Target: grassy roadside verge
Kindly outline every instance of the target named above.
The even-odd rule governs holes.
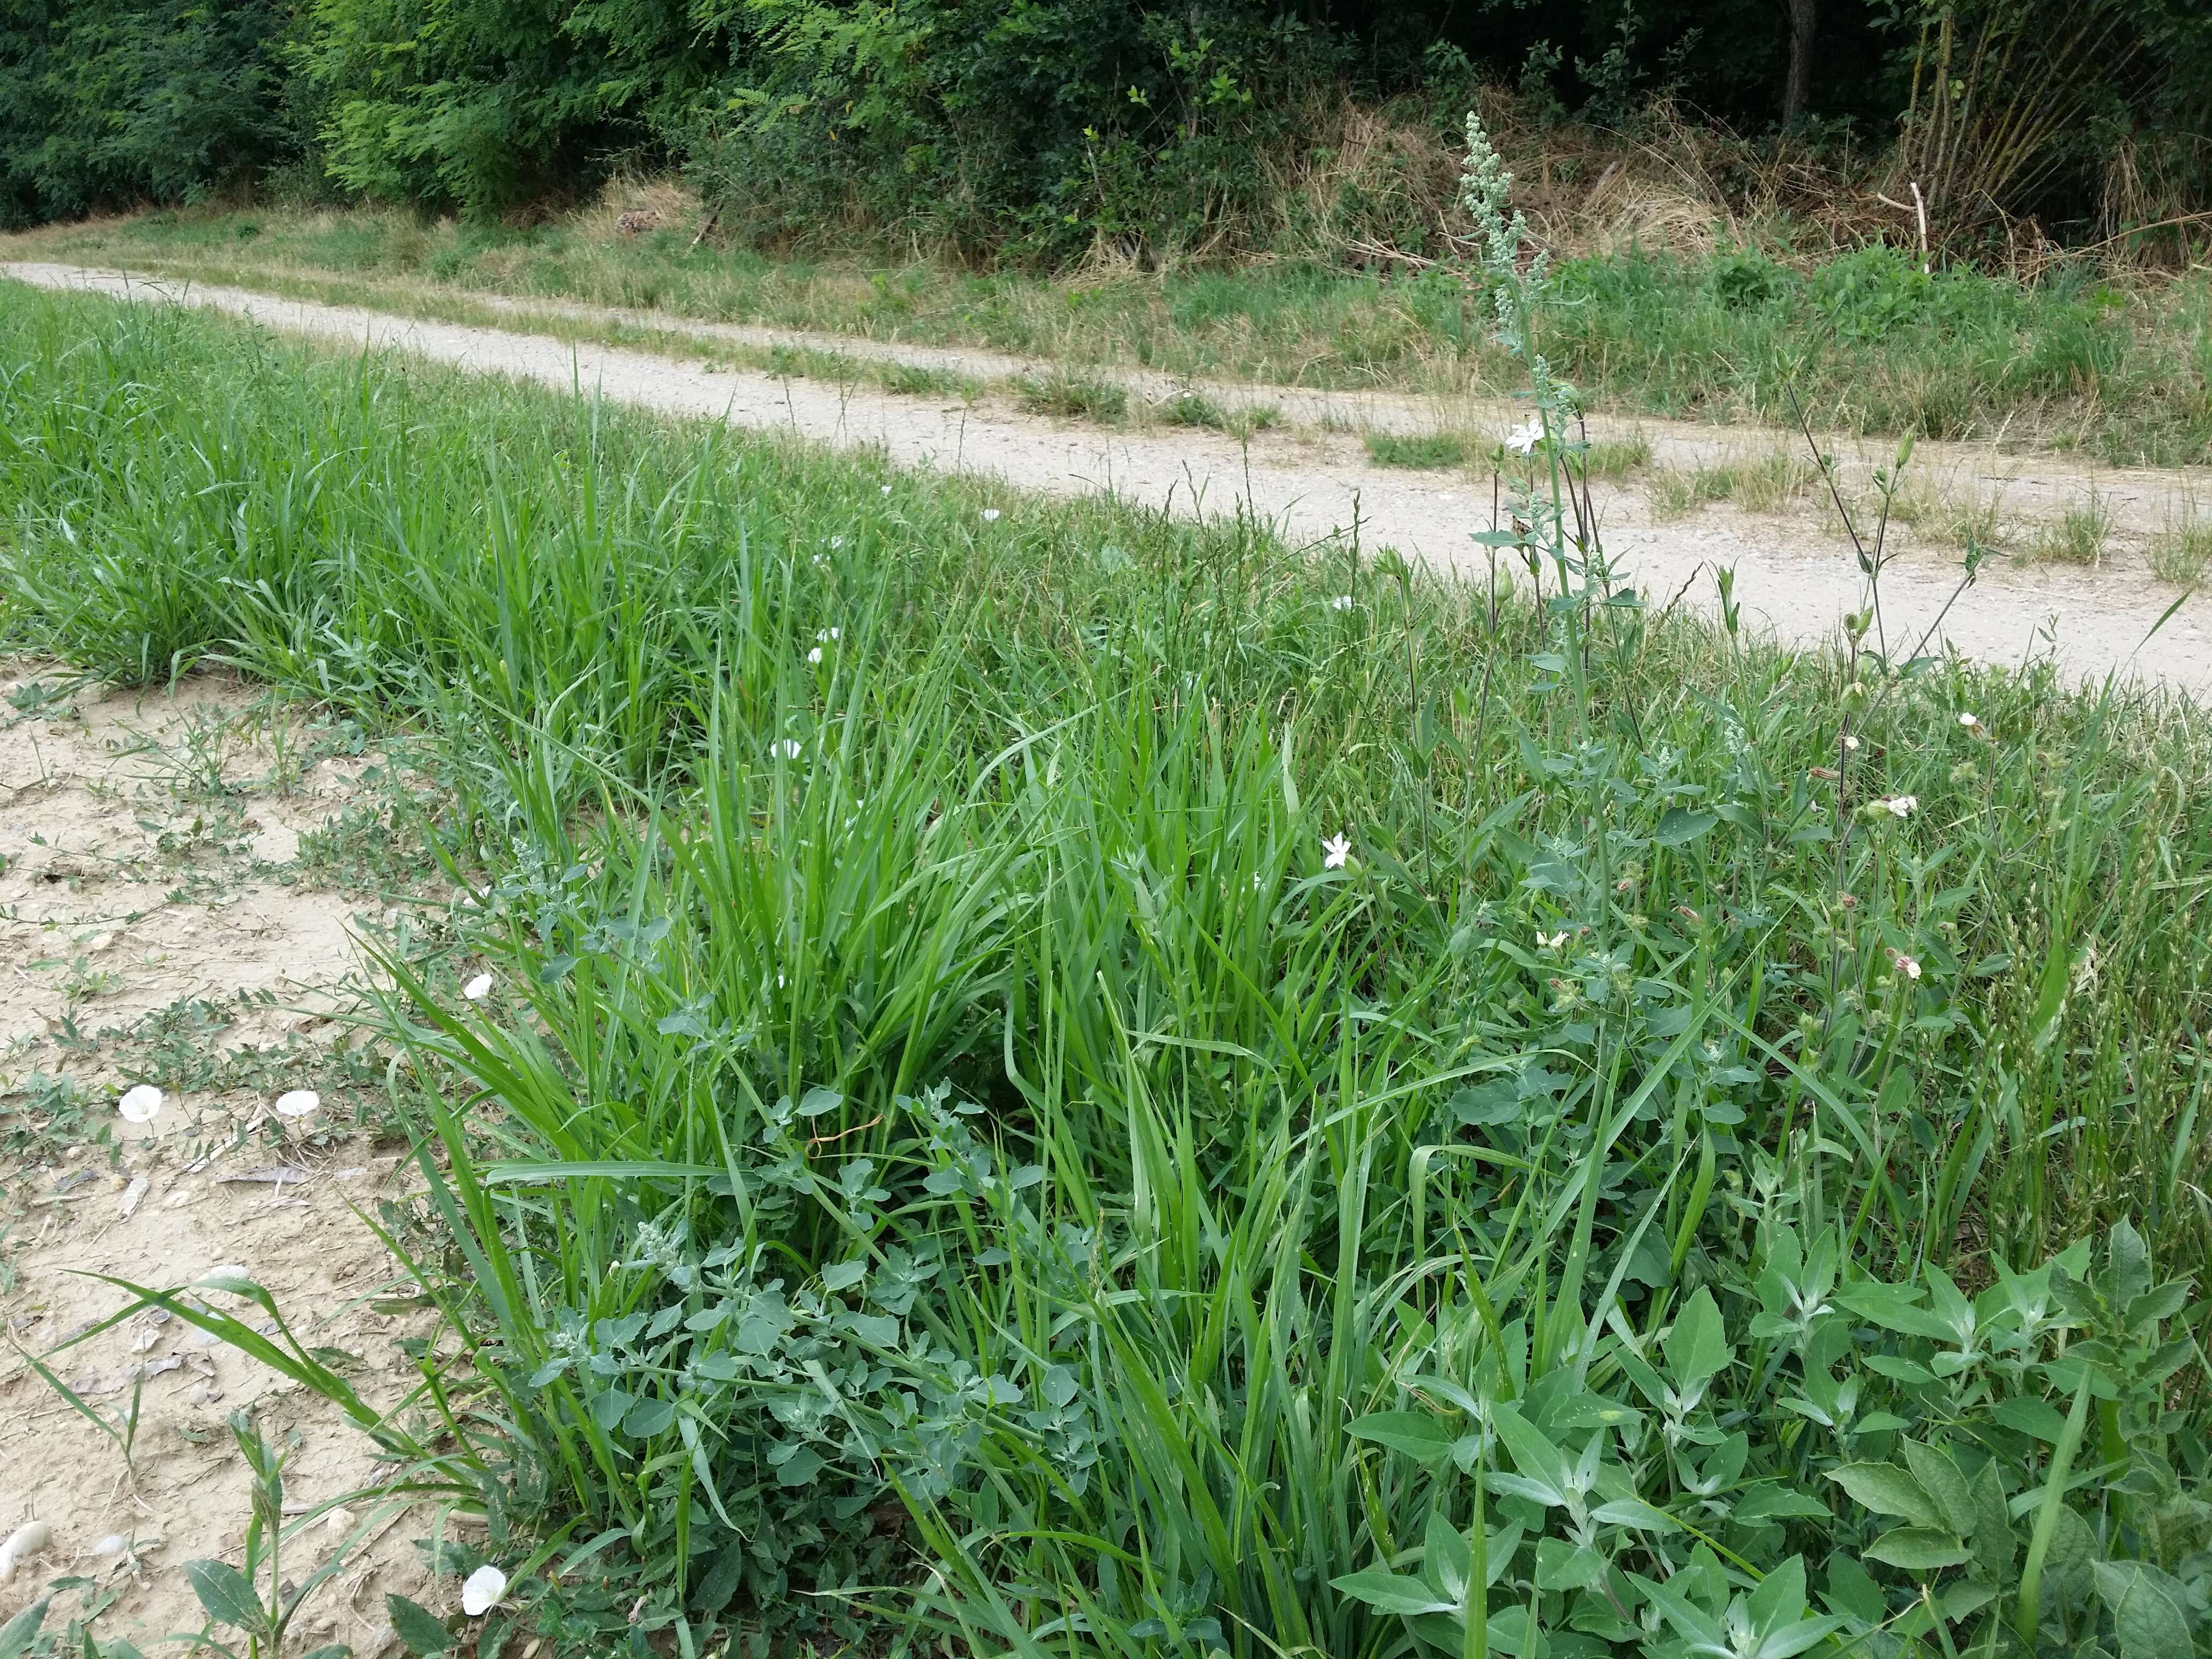
[[[706,320],[755,322],[925,344],[981,346],[1055,361],[1073,374],[1103,367],[1304,386],[1506,395],[1516,387],[1512,364],[1483,335],[1482,309],[1438,274],[1395,279],[1303,267],[1043,280],[1011,273],[981,276],[922,264],[889,269],[775,262],[744,252],[690,246],[688,226],[618,237],[600,212],[523,229],[462,226],[375,211],[305,213],[270,210],[161,214],[5,239],[15,256],[118,263],[210,281],[313,283],[326,299],[399,279],[447,291],[664,310]],[[1725,422],[1790,425],[1790,387],[1823,429],[1996,441],[2080,452],[2114,465],[2191,465],[2212,457],[2212,284],[2201,276],[2136,287],[2070,270],[2033,289],[1967,272],[1923,276],[1908,262],[1875,249],[1802,270],[1747,251],[1695,257],[1633,252],[1565,262],[1545,321],[1559,366],[1604,410]]]
[[[2197,1305],[2153,1279],[2203,1259],[2202,1104],[2212,735],[2191,704],[1937,662],[1900,678],[1619,605],[1584,638],[1527,588],[1433,587],[1343,548],[1299,559],[1237,526],[1187,526],[1091,501],[1042,505],[378,358],[322,356],[213,317],[14,291],[0,319],[0,574],[9,640],[124,678],[159,678],[206,655],[374,720],[404,720],[449,757],[460,852],[492,870],[471,945],[501,965],[492,995],[464,1006],[405,984],[386,1024],[439,1094],[416,1106],[433,1194],[405,1246],[458,1340],[380,1434],[485,1508],[526,1627],[584,1644],[640,1596],[625,1641],[955,1640],[981,1652],[1653,1652],[1725,1622],[1815,1644],[2075,1651],[2130,1605],[2189,1629],[2202,1527]]]

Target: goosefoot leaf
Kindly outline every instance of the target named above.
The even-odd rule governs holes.
[[[1857,1463],[1844,1465],[1828,1472],[1828,1478],[1838,1483],[1861,1505],[1879,1513],[1898,1516],[1920,1528],[1942,1528],[1944,1520],[1928,1494],[1906,1471],[1887,1463]]]
[[[458,1646],[459,1640],[434,1614],[409,1598],[388,1592],[386,1597],[387,1613],[395,1633],[410,1652],[427,1656],[444,1653]]]

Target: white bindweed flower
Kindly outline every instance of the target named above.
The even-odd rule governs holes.
[[[1332,870],[1346,868],[1350,857],[1351,847],[1348,835],[1340,835],[1323,841],[1324,868]]]
[[[1349,593],[1334,597],[1331,601],[1332,608],[1339,611],[1345,611],[1352,609],[1355,603],[1354,597]]]
[[[492,976],[488,973],[480,973],[468,981],[462,988],[462,994],[465,999],[472,1002],[483,1000],[489,994],[493,984]]]
[[[281,1094],[273,1103],[273,1109],[279,1116],[295,1119],[304,1117],[316,1111],[320,1105],[319,1094],[313,1090],[295,1090]]]
[[[1509,433],[1504,441],[1507,448],[1518,454],[1529,455],[1546,437],[1541,418],[1533,418]]]
[[[817,646],[810,649],[805,659],[810,665],[818,665],[823,661],[823,654],[822,647]]]
[[[1908,818],[1918,805],[1917,796],[1908,794],[1889,798],[1883,803],[1893,816],[1901,820]]]
[[[786,738],[772,743],[769,746],[770,757],[787,759],[797,759],[802,752],[802,745],[798,739]]]
[[[994,522],[1001,516],[1000,509],[993,507],[982,509],[981,517],[985,522]]]
[[[1957,717],[1957,722],[1961,727],[1972,730],[1978,728],[1981,724],[1977,716],[1972,713],[1961,711]]]
[[[161,1112],[165,1098],[161,1090],[149,1085],[138,1085],[125,1091],[118,1101],[117,1109],[128,1122],[143,1124],[150,1121]]]
[[[463,1612],[470,1618],[480,1617],[499,1603],[507,1587],[507,1576],[496,1566],[486,1564],[474,1571],[463,1583],[461,1597]]]

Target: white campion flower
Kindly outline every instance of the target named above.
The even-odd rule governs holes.
[[[810,649],[806,656],[807,662],[811,665],[818,665],[823,661],[823,648],[817,646]]]
[[[786,738],[771,743],[769,751],[771,757],[787,759],[797,759],[802,752],[802,745],[798,739]]]
[[[1353,608],[1355,602],[1354,595],[1342,594],[1334,598],[1331,602],[1332,609],[1340,611],[1346,611]]]
[[[834,625],[826,629],[817,630],[815,638],[817,642],[825,644],[836,641],[841,639],[842,631],[840,627]]]
[[[1908,980],[1917,981],[1922,975],[1922,965],[1914,958],[1901,951],[1891,950],[1889,953],[1893,968]]]
[[[1917,796],[1908,794],[1893,797],[1887,799],[1884,804],[1892,815],[1901,820],[1908,818],[1918,805]]]
[[[1000,510],[994,507],[982,509],[981,517],[986,523],[995,522],[1001,516]]]
[[[884,496],[890,496],[892,493],[892,486],[886,484],[880,486],[880,493]]]
[[[1556,933],[1547,935],[1539,930],[1534,937],[1539,949],[1547,951],[1554,951],[1562,948],[1567,941],[1569,933],[1563,929]]]
[[[1533,419],[1512,429],[1504,441],[1507,448],[1518,454],[1530,455],[1545,437],[1544,425],[1540,417]]]
[[[293,1090],[282,1094],[273,1102],[273,1109],[279,1116],[293,1119],[302,1118],[316,1111],[320,1105],[319,1094],[313,1090]]]
[[[1330,870],[1343,869],[1347,866],[1351,851],[1351,843],[1347,835],[1341,834],[1323,841],[1324,867]]]
[[[164,1093],[158,1088],[147,1085],[138,1085],[125,1091],[117,1102],[117,1110],[126,1121],[134,1124],[143,1124],[150,1121],[160,1113],[164,1103]]]
[[[1861,746],[1861,740],[1854,735],[1846,734],[1843,738],[1843,746],[1848,751],[1856,752]]]
[[[489,994],[493,983],[492,976],[488,973],[480,973],[469,980],[461,988],[465,1000],[473,1002],[482,1000]]]
[[[1970,712],[1962,711],[1957,716],[1957,723],[1962,727],[1971,731],[1980,727],[1981,723],[1976,715]]]
[[[461,1597],[463,1612],[470,1618],[480,1617],[499,1603],[507,1586],[507,1576],[498,1567],[486,1563],[474,1571],[463,1583]]]

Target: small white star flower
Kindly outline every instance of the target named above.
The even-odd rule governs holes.
[[[1347,835],[1340,835],[1323,841],[1324,868],[1333,870],[1345,868],[1348,863],[1351,849],[1351,844]]]
[[[461,1597],[463,1611],[470,1618],[480,1617],[499,1603],[507,1586],[507,1576],[496,1566],[487,1564],[477,1568],[464,1583]]]
[[[839,535],[831,538],[829,545],[832,550],[841,550],[844,544],[844,536]]]
[[[273,1103],[273,1109],[279,1116],[295,1119],[304,1117],[316,1111],[320,1104],[319,1093],[312,1090],[293,1090],[280,1095]]]
[[[462,988],[462,995],[469,1001],[480,1001],[489,995],[493,985],[492,976],[488,973],[480,973],[469,980]]]
[[[164,1103],[164,1093],[158,1088],[147,1085],[138,1085],[125,1091],[118,1101],[117,1109],[128,1122],[143,1124],[151,1121],[160,1112]]]
[[[1518,454],[1529,455],[1546,437],[1541,418],[1533,418],[1511,430],[1504,441],[1507,448]]]

